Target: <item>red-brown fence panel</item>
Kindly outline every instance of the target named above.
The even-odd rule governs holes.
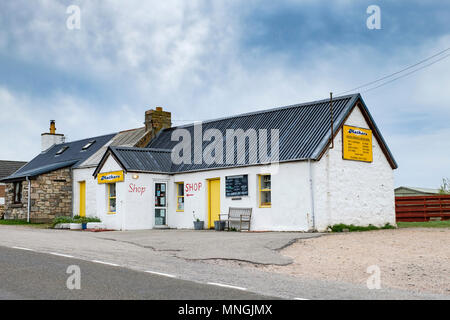
[[[439,218],[442,220],[446,220],[450,219],[450,195],[438,195],[434,196],[418,196],[396,197],[395,198],[396,221],[428,221],[432,218]]]

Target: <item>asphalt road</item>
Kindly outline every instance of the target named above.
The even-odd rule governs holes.
[[[160,299],[177,300],[203,300],[207,299],[228,300],[250,300],[271,299],[273,298],[240,290],[199,283],[131,270],[121,267],[112,266],[76,259],[17,249],[8,248],[0,246],[0,299],[122,299],[145,299],[156,300]],[[68,289],[66,284],[69,277],[74,275],[66,273],[69,266],[78,266],[80,271],[80,289]]]

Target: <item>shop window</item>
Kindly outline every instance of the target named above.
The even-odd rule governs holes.
[[[183,212],[184,210],[184,182],[175,183],[177,184],[177,207],[176,211],[179,212]]]
[[[22,203],[22,182],[14,182],[14,186],[13,184],[14,190],[14,202],[15,204],[19,204]]]
[[[107,184],[108,188],[108,213],[111,214],[115,214],[116,212],[116,184],[114,183],[109,183],[111,184]]]
[[[262,207],[271,207],[271,175],[267,174],[265,175],[259,175],[259,206]]]

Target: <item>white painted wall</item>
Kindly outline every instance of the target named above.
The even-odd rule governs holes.
[[[308,167],[306,162],[293,162],[281,164],[277,173],[272,175],[272,208],[258,208],[258,174],[268,173],[267,166],[257,166],[190,173],[178,174],[174,176],[159,174],[127,173],[123,182],[117,183],[117,212],[114,216],[106,214],[107,206],[106,185],[97,185],[97,214],[108,228],[125,230],[150,229],[154,227],[154,186],[156,182],[167,182],[167,203],[168,207],[167,222],[169,227],[193,229],[194,215],[208,224],[208,179],[220,178],[221,212],[226,213],[229,207],[253,207],[251,230],[305,231],[309,230],[308,218],[311,212],[308,173]],[[248,174],[249,188],[249,195],[237,200],[225,196],[225,176]],[[184,182],[185,186],[188,184],[201,183],[201,188],[196,191],[188,192],[194,196],[189,197],[185,195],[185,207],[184,212],[176,212],[176,182]],[[110,157],[100,173],[121,170],[118,166],[111,165],[114,160]],[[145,188],[144,193],[132,192],[133,187]],[[140,176],[136,179],[132,177],[136,175]]]
[[[73,215],[79,215],[80,211],[80,182],[85,181],[86,183],[86,216],[93,217],[97,215],[96,206],[96,202],[97,198],[96,196],[97,188],[97,184],[96,180],[93,176],[94,168],[82,168],[78,169],[73,169]]]
[[[255,166],[170,175],[159,174],[127,173],[123,182],[117,183],[117,214],[107,214],[107,185],[96,185],[96,215],[101,218],[108,228],[121,230],[149,229],[154,227],[154,182],[167,182],[168,207],[167,222],[170,228],[193,228],[194,215],[208,224],[208,179],[220,178],[221,212],[226,213],[229,207],[253,207],[251,230],[266,231],[308,231],[312,229],[312,207],[310,187],[310,166],[308,161],[281,163],[276,173],[272,172],[272,208],[258,208],[258,174],[269,173],[267,166]],[[331,225],[339,223],[362,225],[372,224],[379,226],[389,223],[395,225],[394,188],[393,171],[374,136],[373,143],[373,163],[342,160],[342,135],[340,131],[335,139],[334,149],[328,151],[319,162],[311,162],[314,191],[315,217],[316,229],[322,231]],[[249,195],[237,200],[225,196],[225,176],[248,174]],[[176,212],[176,182],[187,184],[201,183],[202,187],[198,191],[188,192],[194,195],[190,197],[185,196],[185,212]],[[369,128],[360,110],[356,107],[345,124],[365,128]],[[113,158],[109,157],[102,169],[101,173],[122,170]],[[143,192],[132,192],[130,185],[140,188]]]
[[[394,181],[393,171],[374,135],[373,138],[373,163],[346,160],[342,160],[342,128],[334,140],[334,149],[328,150],[319,162],[314,162],[313,169],[315,204],[316,228],[320,231],[326,230],[328,226],[341,223],[365,226],[370,224],[381,226],[387,223],[395,226],[395,214]],[[369,128],[360,110],[356,107],[344,124],[364,128]]]

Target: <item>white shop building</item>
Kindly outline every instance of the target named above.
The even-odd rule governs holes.
[[[208,121],[202,123],[162,129],[150,142],[146,148],[109,147],[94,173],[96,184],[96,214],[108,228],[120,230],[147,229],[163,227],[192,229],[195,217],[205,221],[205,227],[212,227],[221,213],[227,213],[230,207],[252,208],[251,231],[323,231],[329,226],[340,223],[360,225],[374,225],[395,224],[394,186],[393,172],[397,165],[361,96],[356,94],[333,99],[331,116],[330,99],[272,109]],[[273,157],[275,148],[274,141],[278,141],[277,163],[269,164],[260,157],[264,148]],[[180,143],[188,132],[191,140],[191,152],[179,151]],[[174,151],[180,156],[192,158],[191,162],[173,162]],[[232,135],[240,130],[244,133],[244,148],[240,148],[238,136]],[[225,150],[221,161],[216,161],[220,150]],[[261,138],[268,137],[266,144],[261,144]],[[234,156],[228,159],[231,146]],[[256,150],[257,158],[252,157],[252,150]],[[252,140],[255,131],[257,140]],[[201,144],[196,143],[200,135]]]

